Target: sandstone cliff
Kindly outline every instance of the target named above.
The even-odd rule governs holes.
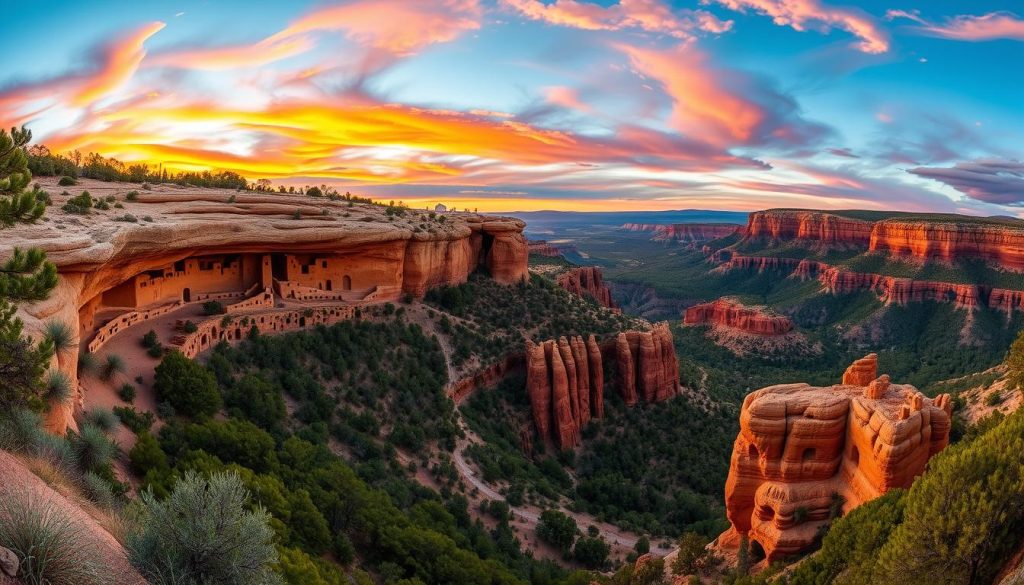
[[[769,336],[784,334],[792,330],[793,324],[787,316],[769,314],[765,309],[757,307],[747,307],[735,300],[722,298],[709,303],[700,304],[687,308],[684,315],[683,323],[689,325],[709,325],[737,329],[746,333]]]
[[[240,193],[227,190],[157,186],[130,202],[123,196],[133,186],[85,180],[82,185],[95,197],[114,196],[124,209],[78,216],[58,211],[66,196],[56,194],[47,221],[6,230],[0,246],[0,259],[8,256],[13,248],[41,248],[58,267],[60,282],[47,301],[22,305],[19,312],[28,334],[38,338],[46,322],[62,321],[75,333],[74,343],[87,342],[102,323],[94,323],[98,312],[148,309],[163,303],[197,301],[197,290],[209,290],[208,298],[223,298],[268,286],[260,281],[280,277],[271,271],[269,255],[281,255],[281,271],[292,271],[308,281],[307,288],[316,286],[319,272],[329,278],[333,269],[339,277],[334,283],[338,299],[372,297],[375,302],[398,298],[401,294],[422,295],[431,287],[462,282],[480,265],[498,282],[515,283],[527,278],[527,248],[520,220],[461,213],[450,215],[426,232],[417,227],[421,220],[411,209],[397,219],[378,206],[292,195]],[[72,403],[55,407],[49,425],[58,432],[71,422]],[[76,380],[77,361],[74,352],[54,357],[54,365]],[[42,181],[51,193],[60,191],[50,178]],[[330,290],[331,281],[321,276],[319,286]],[[123,214],[131,214],[131,220],[113,221]]]
[[[528,341],[526,351],[526,391],[530,401],[533,420],[538,433],[543,439],[552,439],[561,449],[579,446],[581,428],[591,420],[604,418],[604,364],[606,355],[615,364],[617,389],[628,406],[635,405],[640,398],[650,403],[666,400],[679,393],[678,365],[671,332],[666,323],[654,325],[651,331],[631,331],[621,333],[613,340],[600,345],[592,334],[586,341],[579,336],[549,340],[539,344]]]
[[[836,495],[843,497],[847,511],[896,487],[906,488],[923,472],[928,459],[947,445],[951,421],[950,395],[928,399],[911,385],[890,384],[888,376],[876,376],[874,355],[854,363],[844,376],[844,383],[822,388],[801,384],[783,384],[754,391],[745,398],[740,415],[740,432],[735,441],[725,493],[727,515],[732,527],[718,539],[721,547],[735,546],[743,535],[762,546],[769,561],[804,551],[813,544],[818,528],[828,520]]]
[[[558,257],[562,256],[567,252],[575,251],[575,246],[570,244],[555,244],[542,240],[528,240],[528,253],[549,257]]]
[[[875,221],[848,218],[841,215],[815,211],[775,209],[751,213],[744,238],[745,242],[775,243],[801,241],[811,245],[857,249],[923,261],[930,260],[949,262],[960,260],[986,260],[1006,270],[1024,271],[1024,223],[1008,220],[985,222],[970,217],[944,216],[933,218],[919,218],[909,215]]]
[[[603,280],[603,273],[599,267],[577,267],[569,270],[558,275],[557,282],[564,289],[578,296],[592,298],[601,306],[608,308],[616,308],[610,290]]]
[[[713,223],[652,224],[626,223],[620,229],[624,231],[647,231],[655,233],[651,238],[657,241],[675,241],[690,244],[702,243],[732,235],[743,230],[743,226],[735,224]]]

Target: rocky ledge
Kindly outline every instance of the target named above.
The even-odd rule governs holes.
[[[699,304],[686,309],[683,320],[684,325],[707,325],[730,328],[754,335],[767,336],[783,335],[791,331],[793,327],[792,321],[786,316],[773,314],[763,307],[749,307],[733,299],[724,298],[708,303]]]

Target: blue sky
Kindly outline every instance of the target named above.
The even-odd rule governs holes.
[[[561,0],[360,0],[338,2],[247,2],[236,1],[50,1],[21,6],[4,24],[0,42],[0,123],[25,124],[52,150],[89,152],[183,169],[226,169],[284,184],[333,184],[353,192],[414,202],[438,201],[490,210],[711,208],[748,210],[777,206],[901,209],[1020,215],[1024,204],[1024,75],[1024,19],[1011,2],[830,2],[826,0],[585,1]]]

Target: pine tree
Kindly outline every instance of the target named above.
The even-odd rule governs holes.
[[[41,406],[42,375],[53,352],[52,342],[43,339],[37,344],[23,335],[23,323],[15,315],[18,301],[36,301],[45,299],[57,283],[57,268],[46,260],[45,252],[35,249],[25,251],[15,248],[10,258],[0,264],[0,380],[5,381],[0,387],[0,404],[29,404],[37,407]],[[0,129],[0,229],[11,227],[18,223],[32,223],[45,213],[45,194],[36,187],[29,191],[25,191],[32,179],[28,168],[25,147],[31,139],[31,132],[25,129],[12,128],[10,135]]]

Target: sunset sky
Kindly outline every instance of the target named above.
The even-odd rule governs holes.
[[[361,195],[420,203],[437,201],[484,210],[759,209],[768,207],[871,208],[1024,215],[1024,5],[1019,2],[894,0],[841,3],[828,0],[630,0],[590,2],[579,0],[359,0],[347,2],[220,0],[37,0],[6,12],[0,44],[0,125],[27,125],[50,150],[90,152],[181,169],[225,169],[287,185],[331,184]]]

